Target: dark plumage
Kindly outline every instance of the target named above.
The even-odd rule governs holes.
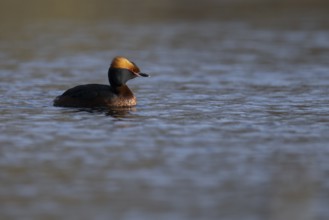
[[[140,71],[136,64],[123,57],[115,57],[112,62],[108,72],[108,76],[110,85],[93,84],[80,85],[67,90],[61,95],[55,98],[54,102],[54,106],[69,107],[112,107],[135,106],[137,102],[136,98],[132,92],[126,84],[127,81],[134,78],[139,76],[148,77],[148,74],[140,73]]]

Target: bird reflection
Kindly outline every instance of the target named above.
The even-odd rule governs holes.
[[[96,114],[102,113],[106,116],[110,116],[114,118],[125,118],[130,116],[132,112],[136,112],[136,108],[134,107],[115,107],[109,108],[105,107],[103,108],[82,108],[74,109],[73,112],[71,108],[70,112],[76,113],[85,112]]]
[[[106,116],[110,116],[114,118],[124,118],[130,115],[131,112],[136,112],[136,108],[134,107],[118,107],[116,108],[112,108],[107,110],[106,115]]]

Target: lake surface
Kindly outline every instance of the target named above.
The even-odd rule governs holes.
[[[119,219],[135,220],[154,219],[228,219],[258,220],[269,219],[327,219],[329,215],[329,134],[329,30],[327,20],[312,18],[293,18],[288,22],[281,20],[219,20],[132,22],[102,19],[97,21],[55,20],[45,22],[34,21],[5,32],[0,41],[0,124],[0,219]],[[136,108],[100,110],[52,107],[53,99],[67,89],[79,84],[96,83],[107,84],[107,68],[115,55],[126,56],[135,62],[151,78],[138,78],[127,82],[139,100]]]

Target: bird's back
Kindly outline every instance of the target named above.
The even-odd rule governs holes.
[[[97,84],[88,84],[84,85],[80,85],[67,90],[61,95],[57,97],[54,101],[54,106],[69,107],[96,107],[107,106],[107,103],[116,98],[116,95],[111,87],[112,86]]]

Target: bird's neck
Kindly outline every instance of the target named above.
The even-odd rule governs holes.
[[[134,97],[133,93],[126,84],[124,84],[120,86],[111,86],[116,94],[119,96],[123,97],[130,98]]]

